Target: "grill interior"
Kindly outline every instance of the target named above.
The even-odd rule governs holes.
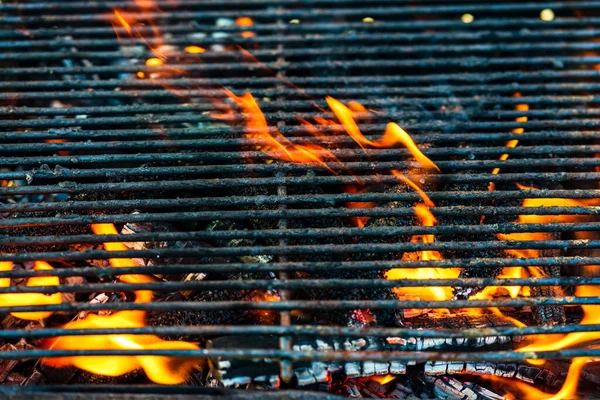
[[[598,96],[600,1],[522,2],[339,0],[216,0],[96,2],[58,0],[27,3],[5,1],[0,6],[0,258],[15,264],[0,274],[14,281],[0,293],[63,293],[60,304],[12,306],[0,298],[0,313],[49,311],[44,325],[23,319],[3,324],[0,338],[11,345],[23,338],[29,345],[0,353],[2,360],[32,360],[79,355],[157,355],[192,359],[199,365],[185,387],[156,387],[142,374],[94,380],[80,370],[69,382],[47,380],[46,385],[0,386],[11,393],[85,392],[105,396],[107,383],[132,393],[192,393],[219,395],[226,391],[197,385],[193,378],[224,361],[280,378],[283,389],[308,378],[301,390],[316,389],[316,370],[351,363],[364,373],[367,368],[442,361],[516,363],[537,357],[556,361],[600,355],[593,345],[527,353],[500,346],[460,347],[458,341],[495,337],[519,338],[539,333],[600,332],[597,323],[579,324],[580,306],[600,304],[597,296],[575,297],[577,285],[600,285],[593,266],[600,265],[598,211],[600,161]],[[325,96],[345,102],[356,101],[375,111],[357,118],[362,133],[370,140],[380,139],[388,122],[397,122],[442,172],[427,172],[404,146],[362,149],[340,126],[315,125],[323,135],[316,138],[299,119],[332,118]],[[239,95],[249,91],[256,98],[272,131],[278,130],[293,143],[319,143],[340,161],[327,164],[286,162],[266,139],[249,135],[245,116],[221,88]],[[198,348],[84,350],[44,348],[39,339],[69,335],[148,334],[196,343]],[[526,328],[500,323],[488,313],[476,321],[447,324],[402,316],[401,310],[468,309],[497,307],[526,320]],[[63,326],[79,312],[146,310],[148,326],[68,330]],[[462,268],[460,276],[449,279],[386,280],[384,272],[392,268]],[[472,300],[467,294],[493,285],[538,287],[541,296]],[[413,208],[423,198],[391,172],[396,169],[417,183],[436,206],[429,209],[438,222],[423,227]],[[454,298],[438,301],[394,296],[394,287],[452,287]],[[565,306],[567,322],[542,326],[532,319],[536,309],[556,310]],[[534,267],[559,274],[503,279],[497,273],[504,267]],[[366,340],[355,348],[316,349],[316,341]],[[60,276],[59,285],[24,286],[25,277]],[[154,275],[154,282],[119,282],[117,276],[127,274]],[[153,290],[154,302],[133,302],[133,291]],[[456,346],[419,348],[416,344],[431,339],[452,342]],[[229,386],[247,389],[246,372],[237,372]],[[113,223],[118,234],[94,232],[92,224]],[[440,259],[426,260],[402,255],[435,250]],[[390,337],[405,339],[396,346],[374,346]],[[54,270],[33,270],[33,262],[45,260]],[[137,260],[123,268],[108,261],[115,258]],[[410,240],[416,235],[435,235],[432,242]],[[526,199],[544,199],[533,208],[522,203]],[[364,227],[355,226],[356,217],[370,218]],[[240,16],[253,19],[251,25],[235,23]],[[168,57],[161,65],[151,65],[159,54]],[[358,209],[351,204],[368,202],[376,206]],[[543,9],[551,9],[555,17],[539,17]],[[520,215],[539,216],[517,224]],[[130,245],[108,249],[107,242]],[[560,286],[563,293],[540,290]],[[120,24],[115,9],[129,22]],[[520,233],[538,233],[522,241]],[[227,119],[215,118],[234,109]],[[204,53],[185,49],[200,46]],[[106,303],[94,300],[105,293]]]

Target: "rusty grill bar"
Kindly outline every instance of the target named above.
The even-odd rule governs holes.
[[[0,293],[82,293],[145,290],[166,293],[188,290],[205,291],[344,289],[445,286],[458,287],[507,286],[600,285],[600,277],[571,276],[515,279],[464,277],[448,280],[391,281],[361,277],[364,271],[427,267],[484,269],[517,266],[560,266],[570,271],[585,265],[600,265],[600,241],[557,237],[553,240],[503,241],[491,238],[496,233],[600,231],[598,222],[530,224],[499,223],[473,224],[466,217],[536,215],[599,215],[597,206],[521,207],[523,198],[587,199],[600,197],[599,125],[600,1],[526,2],[477,2],[357,0],[198,0],[153,2],[162,12],[138,10],[135,2],[84,2],[59,0],[33,3],[5,2],[0,7],[0,179],[20,184],[0,186],[0,261],[51,261],[64,265],[51,271],[17,270],[0,273],[0,279],[42,276],[106,278],[123,274],[246,273],[281,274],[277,277],[135,284],[113,283],[62,284],[57,286],[0,288]],[[434,178],[438,188],[425,191],[438,206],[431,210],[436,217],[468,222],[422,226],[338,227],[350,217],[413,217],[413,207],[386,208],[385,202],[417,202],[421,196],[413,192],[343,193],[343,185],[355,183],[354,175],[372,186],[398,183],[388,170],[418,168],[405,148],[361,150],[349,136],[323,126],[324,138],[314,139],[296,118],[332,117],[323,98],[328,95],[344,101],[355,100],[379,111],[359,127],[368,139],[378,139],[388,121],[397,121],[443,172]],[[195,337],[220,335],[298,337],[469,338],[600,331],[600,325],[499,326],[492,329],[416,329],[404,327],[347,327],[283,323],[279,325],[219,324],[112,329],[7,329],[0,331],[2,339],[121,333]],[[382,299],[297,299],[293,297],[274,302],[244,299],[93,304],[81,302],[42,306],[0,307],[0,313],[32,311],[146,310],[156,312],[251,310],[281,311],[430,308],[518,307],[548,305],[600,305],[600,298],[555,297],[442,301]],[[117,351],[20,350],[0,353],[0,359],[32,359],[73,355],[156,355],[190,357],[266,358],[283,362],[320,361],[514,361],[534,358],[565,359],[581,356],[600,357],[600,349],[578,348],[532,353],[509,351],[297,351],[284,344],[279,348]],[[239,94],[249,90],[259,101],[272,130],[276,128],[294,143],[327,143],[340,161],[338,176],[319,165],[267,162],[278,157],[256,149],[268,141],[245,137],[241,117],[229,125],[217,124],[210,112],[220,109],[206,99],[224,96],[220,84]],[[232,51],[207,51],[190,60],[174,59],[165,66],[147,67],[143,61],[154,56],[142,41],[115,37],[128,34],[125,28],[113,26],[113,8],[135,13],[139,21],[158,21],[163,38],[152,38],[152,27],[139,27],[148,45],[242,46],[261,62]],[[527,258],[469,256],[424,262],[388,258],[390,254],[423,250],[485,252],[511,249],[557,249],[559,256]],[[188,240],[222,244],[225,240],[255,241],[250,245],[115,251],[91,250],[80,252],[63,249],[71,244],[117,242],[171,242]],[[87,223],[190,223],[187,231],[100,235],[83,232]],[[147,258],[153,265],[123,268],[82,266],[85,260],[106,260],[110,258]],[[202,225],[214,220],[255,221],[264,228],[208,231]],[[94,391],[91,387],[77,385],[0,389],[7,393]],[[390,237],[437,234],[435,243],[386,242]],[[180,393],[182,388],[127,386],[131,393]],[[217,25],[217,18],[253,17],[253,26]],[[297,278],[293,273],[333,271],[346,274],[339,278]],[[239,262],[239,256],[275,256],[269,263]],[[542,184],[537,191],[509,189],[507,183]],[[346,208],[346,202],[378,202],[374,209]],[[539,16],[542,9],[553,9],[556,19],[544,22]],[[172,256],[195,260],[184,265],[162,262]],[[160,77],[171,68],[181,70],[185,77]],[[155,79],[136,79],[137,72],[160,75]],[[486,190],[488,181],[505,185],[495,191]],[[459,18],[467,12],[476,16],[468,25]],[[507,149],[505,141],[519,138],[519,146]],[[338,225],[312,224],[317,219],[336,221]],[[529,111],[515,110],[516,104],[529,104]],[[370,259],[354,258],[362,253],[375,253]],[[430,177],[413,173],[414,182]],[[241,37],[243,31],[253,31],[254,37]],[[524,128],[517,138],[510,130]],[[302,89],[287,85],[282,76]],[[260,188],[254,195],[244,190]]]

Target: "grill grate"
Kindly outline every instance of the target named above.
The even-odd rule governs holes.
[[[0,330],[0,339],[13,340],[73,335],[148,334],[192,338],[231,335],[244,338],[271,335],[281,338],[278,348],[264,348],[248,339],[249,347],[238,349],[81,351],[34,349],[0,352],[0,359],[25,359],[78,355],[160,355],[176,357],[251,359],[266,358],[281,362],[281,378],[291,380],[294,366],[304,361],[478,361],[499,362],[600,356],[600,349],[577,348],[531,353],[504,350],[460,351],[301,351],[293,347],[297,337],[469,338],[600,331],[600,325],[499,326],[492,329],[429,329],[383,326],[359,328],[305,323],[293,313],[326,310],[343,311],[412,309],[600,305],[598,297],[558,296],[485,300],[405,300],[372,297],[349,299],[338,293],[410,287],[559,286],[599,285],[600,277],[581,277],[581,266],[600,265],[600,240],[573,238],[572,232],[599,232],[598,206],[587,204],[524,208],[523,199],[597,199],[600,195],[599,90],[598,86],[600,2],[478,2],[355,0],[229,0],[154,1],[140,11],[138,2],[83,2],[59,0],[26,4],[11,1],[0,6],[0,182],[0,236],[0,260],[21,263],[25,268],[0,272],[0,278],[20,279],[37,276],[86,277],[90,282],[49,286],[15,286],[0,288],[0,293],[76,293],[78,301],[52,305],[0,306],[0,312],[55,311],[146,310],[154,314],[265,311],[280,312],[275,324],[247,321],[135,328],[68,330],[54,326]],[[406,148],[362,149],[338,127],[319,127],[325,137],[314,138],[297,119],[331,118],[324,97],[330,95],[342,101],[356,100],[378,111],[359,127],[368,139],[378,140],[387,122],[397,121],[443,172],[434,176],[421,171]],[[340,162],[328,163],[339,175],[320,165],[271,162],[278,155],[260,150],[269,140],[246,137],[241,115],[224,124],[211,113],[230,109],[221,85],[239,94],[249,90],[258,100],[273,133],[276,129],[295,143],[325,143]],[[474,275],[445,280],[388,281],[379,272],[394,268],[464,268],[480,271],[518,266],[561,267],[569,276],[504,279]],[[431,227],[410,224],[352,227],[351,217],[392,218],[411,222],[419,193],[385,190],[398,182],[391,169],[411,171],[410,178],[425,185],[440,224]],[[89,224],[171,223],[178,230],[92,235]],[[214,274],[211,280],[113,284],[109,277],[137,273],[162,275]],[[81,300],[88,293],[140,291],[153,290],[162,301],[89,303]],[[189,241],[202,243],[191,248],[156,248],[119,251],[102,250],[102,242],[178,243]],[[115,7],[145,25],[136,27],[145,40],[127,38],[127,28],[113,27]],[[154,56],[148,45],[178,50],[163,66],[146,67],[145,60]],[[550,232],[552,240],[498,241],[495,234]],[[516,224],[517,216],[585,216],[576,221]],[[112,258],[152,259],[151,265],[121,268],[97,265]],[[402,252],[441,251],[444,259],[429,261],[401,260]],[[182,291],[225,294],[205,301],[187,301],[167,296]],[[24,388],[19,393],[96,390],[83,385]],[[181,393],[181,388],[127,386],[130,393]],[[280,301],[256,300],[242,295],[256,290],[280,292]],[[28,270],[27,261],[45,260],[62,266],[51,271]],[[549,256],[514,258],[504,251],[535,249]],[[224,25],[223,18],[253,17],[253,26]],[[358,182],[373,189],[368,193],[344,193],[344,186]],[[412,235],[437,235],[434,243],[409,242]],[[198,55],[184,54],[183,46],[201,46],[209,51]],[[231,229],[208,230],[213,221],[231,221]],[[375,208],[348,208],[348,202],[377,202]],[[540,10],[554,9],[555,20],[541,21]],[[465,12],[476,16],[472,24],[460,22]],[[319,290],[332,292],[323,297],[301,294]],[[517,190],[514,181],[541,190]],[[90,244],[88,251],[74,251],[72,245]],[[508,149],[505,142],[517,138],[519,145]],[[496,183],[496,191],[487,191],[488,182]],[[492,222],[479,223],[481,215]],[[269,255],[269,262],[255,261]]]

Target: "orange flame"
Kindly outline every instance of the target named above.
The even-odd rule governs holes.
[[[56,293],[48,295],[41,293],[4,293],[0,295],[0,307],[46,305],[62,304],[62,297],[61,293]],[[32,277],[27,280],[26,286],[30,287],[49,286],[58,286],[60,282],[58,277],[54,276],[42,276],[38,277]],[[44,312],[13,312],[12,315],[18,318],[28,320],[38,320],[46,318],[53,314],[52,310]],[[40,271],[44,270],[49,271],[54,269],[49,264],[43,261],[36,261],[34,265],[34,270]],[[0,262],[0,271],[11,271],[13,268],[13,263],[9,261]],[[0,278],[0,287],[5,288],[10,286],[10,278]]]
[[[555,394],[546,393],[525,382],[507,378],[492,376],[481,376],[481,378],[502,383],[510,387],[510,392],[505,395],[508,399],[537,400],[557,400],[576,399],[580,373],[584,366],[591,362],[595,362],[598,360],[588,357],[574,358],[569,368],[565,382],[559,391]],[[518,397],[515,397],[514,388],[519,392]]]
[[[342,103],[332,97],[328,96],[326,100],[329,106],[339,120],[346,131],[364,150],[366,147],[379,148],[390,148],[400,144],[404,145],[421,165],[426,169],[440,171],[438,167],[430,159],[426,157],[416,145],[408,133],[395,123],[388,123],[386,129],[382,138],[376,141],[368,140],[361,132],[353,117],[353,111]]]
[[[179,384],[184,382],[191,369],[197,364],[196,360],[185,358],[154,356],[78,356],[73,357],[48,358],[41,360],[44,364],[54,367],[66,367],[73,366],[95,374],[110,376],[119,376],[141,368],[153,382],[164,384]],[[59,350],[198,350],[197,346],[191,343],[180,341],[166,341],[154,335],[91,335],[87,336],[64,336],[47,340],[42,346],[43,348]],[[141,311],[121,311],[110,315],[101,316],[93,314],[88,314],[85,319],[71,322],[62,327],[66,329],[130,328],[141,328],[145,326],[145,313]]]
[[[229,97],[242,108],[246,116],[247,133],[246,137],[253,138],[267,139],[267,150],[273,149],[278,152],[279,158],[288,161],[296,163],[316,163],[322,165],[332,172],[336,173],[328,165],[326,161],[329,160],[339,162],[335,156],[328,150],[316,144],[295,144],[288,139],[276,129],[270,129],[263,113],[255,99],[250,93],[246,93],[242,96],[238,96],[229,91],[226,91]],[[320,152],[324,156],[319,156]]]
[[[55,367],[74,366],[92,373],[110,376],[119,376],[137,369],[142,368],[152,381],[162,384],[179,384],[184,382],[188,374],[198,361],[188,358],[153,356],[76,356],[68,357],[42,359],[42,363]],[[181,341],[166,341],[154,335],[126,335],[117,335],[64,336],[47,340],[42,344],[43,348],[58,350],[197,350],[198,346],[192,343]],[[62,327],[66,329],[123,328],[140,328],[146,326],[145,319],[145,311],[119,311],[111,315],[101,315],[89,314],[82,320],[72,321]],[[119,275],[120,280],[127,283],[143,283],[154,282],[153,278],[143,275],[129,275]],[[113,224],[92,224],[91,228],[95,234],[118,234]],[[132,259],[113,258],[108,261],[114,268],[131,267],[137,265]],[[135,302],[140,303],[146,303],[152,301],[152,291],[135,291]],[[116,242],[108,242],[103,244],[107,251],[124,251],[128,249],[124,243]]]
[[[347,202],[346,205],[349,208],[354,208],[365,209],[372,208],[376,207],[377,203],[371,202]],[[369,217],[365,216],[358,217],[351,217],[351,220],[355,226],[362,228],[368,223]],[[362,193],[367,189],[356,185],[347,185],[345,189],[346,193],[351,194]]]
[[[529,104],[519,104],[515,107],[517,111],[529,111]],[[520,140],[514,139],[507,142],[506,147],[511,148],[515,148],[518,144]],[[515,119],[516,122],[528,122],[528,116],[522,116]],[[512,133],[519,134],[519,135],[524,133],[524,128],[516,128],[512,130]],[[504,161],[509,158],[509,154],[504,153],[500,156],[499,160]],[[487,189],[491,191],[495,190],[495,183],[491,181]],[[500,168],[493,168],[492,174],[496,175],[500,172]],[[521,94],[518,92],[514,94],[514,97],[521,97]]]
[[[454,268],[395,268],[387,271],[386,276],[387,280],[398,280],[409,279],[413,280],[440,279],[453,279],[458,277],[460,273],[460,269]],[[394,292],[401,298],[417,299],[429,301],[440,301],[452,299],[452,289],[449,287],[403,287],[399,288],[395,288]],[[402,260],[421,260],[425,261],[442,260],[443,258],[439,252],[428,250],[404,253]],[[422,204],[418,204],[415,208],[415,213],[421,220],[423,226],[434,226],[437,221],[433,215],[426,206]],[[411,238],[411,243],[432,243],[436,241],[434,235],[416,235]],[[421,313],[421,310],[409,310],[410,314],[417,315]]]

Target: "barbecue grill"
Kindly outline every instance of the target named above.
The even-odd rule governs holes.
[[[0,285],[0,310],[5,316],[0,333],[0,393],[104,397],[111,393],[145,397],[170,395],[327,397],[349,390],[334,374],[362,380],[375,375],[411,376],[411,368],[426,365],[437,388],[454,372],[474,374],[483,364],[516,380],[515,372],[528,383],[563,382],[571,359],[600,357],[600,350],[591,345],[519,352],[531,335],[584,333],[597,340],[598,321],[579,322],[582,306],[600,305],[599,295],[578,296],[578,288],[600,285],[597,224],[600,169],[599,120],[600,34],[600,1],[512,2],[373,0],[214,0],[98,2],[55,0],[23,3],[6,0],[0,8],[0,276],[13,282]],[[327,95],[351,106],[365,141],[377,142],[390,122],[398,123],[441,172],[429,170],[408,146],[362,146],[339,124]],[[280,134],[288,145],[312,149],[316,162],[300,162],[274,146],[272,136],[257,135],[239,98],[247,91],[256,99],[272,134]],[[147,374],[94,373],[73,362],[73,356],[132,356]],[[188,365],[185,386],[157,386],[144,365],[144,358]],[[163,338],[153,347],[72,347],[87,339],[116,336]],[[146,324],[76,325],[97,313],[99,318],[143,311]],[[452,295],[440,300],[397,293],[412,288],[445,287]],[[529,295],[476,297],[485,287],[529,287]],[[390,279],[390,270],[423,270],[427,277]],[[500,271],[513,266],[540,272],[525,276],[502,277]],[[426,201],[435,223],[415,216],[415,204]],[[37,303],[9,300],[28,293],[41,293]],[[427,195],[413,189],[393,171],[399,171]],[[543,368],[526,362],[535,358],[550,360]],[[579,378],[598,385],[596,371]],[[527,314],[526,326],[507,322]],[[438,277],[435,271],[457,271],[457,275]],[[141,293],[154,293],[153,301],[143,301]],[[486,309],[469,317],[459,312]],[[431,319],[428,311],[448,310]],[[280,386],[280,392],[254,390]]]

